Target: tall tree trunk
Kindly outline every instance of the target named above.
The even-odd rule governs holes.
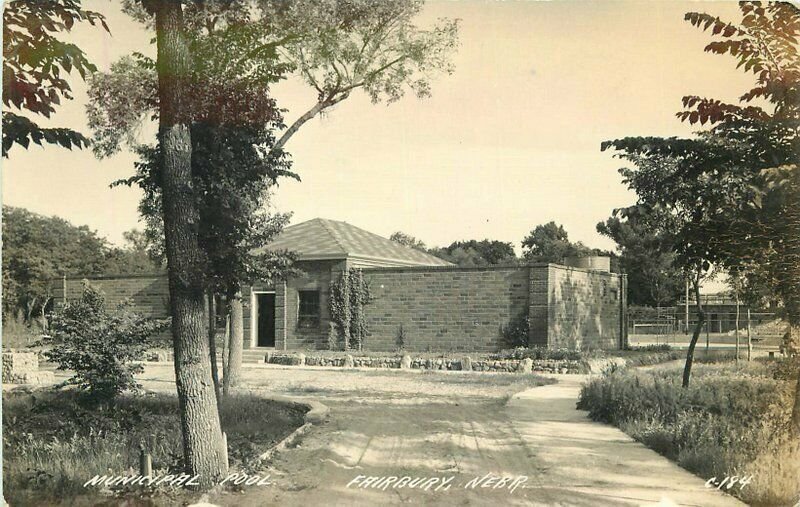
[[[752,357],[752,343],[751,320],[751,310],[748,304],[747,311],[747,348],[748,346],[747,355],[747,362],[751,361]]]
[[[171,307],[175,374],[181,421],[185,465],[188,473],[199,476],[200,487],[210,487],[218,483],[225,473],[222,435],[210,367],[204,315],[204,277],[201,251],[198,244],[197,231],[199,216],[193,193],[191,167],[191,141],[189,127],[185,118],[181,118],[183,85],[190,72],[189,48],[184,34],[181,5],[179,1],[162,0],[148,4],[155,11],[157,43],[157,67],[159,83],[159,139],[163,157],[161,172],[164,227]]]
[[[739,333],[740,317],[740,303],[738,294],[737,292],[735,302],[736,306],[735,323],[735,341],[736,343],[735,348],[736,362],[739,363],[740,339]]]
[[[216,303],[213,291],[209,291],[207,296],[208,318],[208,335],[211,372],[218,405],[220,401],[220,386],[217,361],[216,340]]]
[[[224,393],[227,396],[231,388],[235,388],[239,383],[241,375],[244,334],[243,329],[243,314],[242,295],[240,290],[236,290],[233,296],[229,298],[230,302],[230,329],[228,367],[227,375],[225,376],[223,385]]]
[[[700,275],[698,274],[693,282],[696,300],[696,306],[697,320],[689,346],[683,374],[682,386],[685,388],[689,387],[695,348],[706,319],[705,312],[700,299]]]

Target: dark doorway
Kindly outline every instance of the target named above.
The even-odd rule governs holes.
[[[275,294],[256,294],[257,300],[257,347],[275,347]]]

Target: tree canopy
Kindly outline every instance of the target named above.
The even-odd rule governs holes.
[[[78,46],[59,40],[58,35],[71,30],[75,23],[87,22],[93,25],[99,24],[108,32],[108,27],[103,16],[96,12],[82,9],[78,0],[13,0],[5,2],[3,16],[3,103],[5,107],[2,115],[3,123],[2,155],[6,156],[15,143],[27,149],[31,141],[39,145],[43,142],[54,144],[70,149],[74,146],[80,148],[88,146],[88,139],[76,131],[66,128],[42,128],[32,119],[20,113],[26,111],[49,119],[62,100],[73,98],[71,87],[64,74],[69,74],[75,69],[83,80],[96,69]],[[19,113],[10,111],[9,107],[16,109]]]
[[[233,4],[224,6],[217,2],[189,2],[185,9],[191,58],[190,77],[185,84],[188,91],[181,115],[190,122],[192,149],[191,161],[197,207],[203,227],[198,230],[200,246],[203,251],[207,286],[223,293],[235,293],[239,283],[285,276],[292,259],[285,253],[254,251],[265,244],[288,222],[289,215],[272,212],[269,206],[270,190],[281,176],[296,177],[290,170],[290,162],[284,154],[272,149],[275,143],[274,131],[282,126],[282,115],[270,91],[271,85],[282,77],[288,67],[278,61],[275,44],[266,41],[262,30],[251,21],[247,10],[237,10]],[[163,250],[161,216],[160,147],[141,144],[136,140],[136,128],[145,117],[158,117],[158,103],[155,82],[155,63],[139,53],[117,61],[108,73],[98,73],[90,81],[90,104],[87,109],[90,125],[94,131],[95,153],[101,157],[115,153],[125,144],[133,146],[141,157],[136,176],[119,183],[138,184],[146,192],[139,209],[148,224],[147,234],[150,242]]]
[[[400,231],[396,231],[388,238],[391,240],[402,245],[420,250],[424,252],[429,252],[424,242],[418,239],[413,236],[406,234]]]
[[[3,313],[7,315],[22,309],[28,318],[32,312],[39,311],[50,297],[50,288],[53,280],[65,275],[70,276],[100,274],[130,274],[155,272],[159,267],[148,258],[147,254],[131,244],[125,248],[111,247],[108,242],[86,226],[75,226],[60,217],[46,217],[21,208],[3,206],[2,219],[3,248],[2,255],[3,289]]]
[[[186,0],[184,8],[187,29],[193,33],[215,30],[221,25],[235,27],[240,43],[225,61],[237,65],[248,62],[254,72],[261,68],[271,69],[282,76],[294,73],[314,90],[317,100],[289,125],[283,125],[271,151],[279,155],[289,140],[305,123],[346,99],[355,91],[364,90],[373,102],[396,102],[409,91],[421,98],[431,96],[431,81],[440,74],[451,74],[454,69],[451,59],[458,45],[458,21],[443,19],[425,30],[413,24],[425,3],[420,0],[386,0],[379,2],[364,0],[259,0],[252,2],[241,0]],[[130,103],[123,101],[109,108],[112,114],[89,110],[89,115],[102,129],[95,128],[95,142],[101,144],[105,152],[117,150],[121,141],[129,140],[143,119],[155,89],[152,84],[156,76],[139,73],[124,80],[135,94]],[[146,25],[153,27],[152,17],[135,0],[124,0],[125,11]],[[262,67],[259,61],[267,61],[270,65]]]
[[[601,254],[598,250],[590,248],[580,242],[573,242],[569,240],[567,232],[563,226],[551,221],[545,224],[538,225],[522,240],[523,256],[526,260],[532,260],[540,262],[562,263],[565,257],[582,257]]]
[[[479,266],[514,263],[517,261],[513,247],[511,243],[494,240],[485,239],[483,240],[465,240],[453,242],[449,246],[438,249],[431,253],[460,266]]]
[[[694,125],[710,125],[709,129],[690,139],[642,137],[620,139],[603,143],[602,149],[613,148],[634,167],[620,170],[624,180],[638,195],[638,204],[658,210],[675,223],[673,241],[676,265],[693,274],[696,295],[702,275],[715,265],[740,273],[755,263],[766,269],[775,291],[782,298],[790,328],[800,326],[800,172],[796,166],[800,149],[800,88],[800,59],[798,55],[797,38],[800,33],[800,9],[787,2],[740,2],[741,23],[730,23],[705,13],[688,12],[685,20],[719,38],[706,46],[706,52],[733,56],[743,70],[755,77],[755,86],[740,96],[738,105],[690,94],[683,98],[683,110],[677,113],[678,118]],[[687,386],[693,348],[698,332],[697,328],[688,353],[684,382]],[[795,426],[800,427],[800,396],[796,396],[794,415]],[[699,321],[704,318],[698,295]]]
[[[431,81],[438,74],[451,74],[454,68],[450,58],[458,45],[458,20],[441,19],[430,29],[420,29],[413,23],[425,3],[421,0],[386,0],[379,2],[367,0],[258,0],[263,22],[269,31],[286,41],[279,51],[317,95],[317,102],[293,122],[277,142],[276,148],[282,148],[288,140],[305,122],[349,97],[354,90],[363,89],[374,103],[384,101],[391,103],[403,97],[407,90],[421,98],[431,96]]]
[[[684,289],[684,276],[682,271],[675,266],[670,234],[665,225],[669,223],[652,216],[653,211],[643,206],[635,206],[617,211],[605,221],[597,224],[597,232],[615,241],[619,250],[619,268],[628,275],[628,303],[632,305],[653,306],[663,306],[675,303]]]

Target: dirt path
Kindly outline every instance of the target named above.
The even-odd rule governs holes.
[[[744,505],[732,497],[705,487],[704,480],[684,470],[662,456],[638,443],[616,428],[589,420],[586,412],[576,410],[575,405],[584,376],[561,376],[558,384],[528,390],[513,397],[506,407],[506,413],[535,456],[542,470],[539,480],[540,494],[552,505],[648,505],[653,504],[672,505],[723,506]]]
[[[590,421],[574,406],[583,376],[560,376],[556,385],[525,389],[517,375],[494,376],[386,371],[356,371],[264,368],[247,368],[244,381],[255,390],[320,400],[331,408],[330,420],[306,433],[299,446],[279,453],[262,473],[271,473],[271,486],[246,486],[241,493],[211,496],[208,501],[218,505],[308,505],[370,505],[393,504],[450,505],[648,505],[741,505],[734,498],[704,487],[705,482],[634,441],[615,428]],[[149,368],[145,384],[151,388],[170,384],[162,373]],[[509,479],[497,489],[498,481],[483,487],[473,481],[491,475]],[[399,488],[401,476],[426,481]]]

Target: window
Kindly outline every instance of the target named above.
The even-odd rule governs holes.
[[[299,295],[298,322],[298,327],[305,328],[319,327],[320,315],[320,292],[317,290],[300,290]]]

